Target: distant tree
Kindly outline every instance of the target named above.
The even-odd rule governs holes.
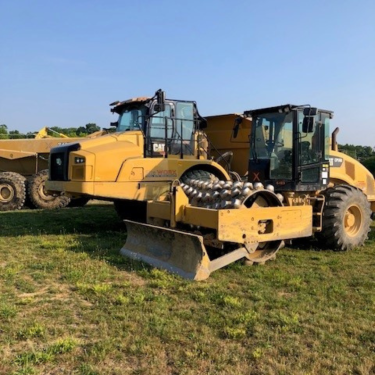
[[[352,157],[359,160],[365,160],[365,159],[370,157],[375,156],[374,150],[372,147],[368,146],[358,146],[350,144],[347,144],[343,145],[339,145],[339,150],[344,153],[347,154]]]
[[[373,154],[373,152],[372,147],[366,146],[355,146],[358,159],[361,160],[371,157]]]
[[[91,134],[95,132],[100,130],[100,127],[98,126],[94,123],[89,123],[85,125],[85,126],[87,133],[87,134]]]
[[[53,137],[61,137],[61,134],[65,135],[69,137],[84,137],[95,132],[100,130],[100,127],[93,123],[89,123],[84,126],[77,128],[73,127],[67,128],[63,128],[56,126],[50,127],[48,128],[53,131],[47,133]],[[34,138],[39,131],[29,132],[25,134],[20,133],[20,131],[16,130],[12,130],[8,131],[7,125],[3,124],[0,127],[0,139],[9,139]]]
[[[344,144],[346,145],[340,145],[339,143],[338,148],[339,146],[339,151],[344,153],[356,159],[357,159],[357,157],[355,147],[354,145]]]
[[[36,132],[29,132],[23,137],[28,139],[31,138],[31,139],[36,137],[34,136],[38,133]]]
[[[82,136],[86,136],[88,134],[87,131],[86,127],[81,126],[81,127],[78,128],[76,132],[77,135],[81,137]]]
[[[25,138],[25,135],[21,134],[20,133],[18,130],[10,130],[9,133],[9,138],[12,139],[20,139]]]
[[[362,161],[362,163],[373,175],[375,178],[375,156],[371,156],[373,157],[367,158],[368,159]]]
[[[7,125],[3,124],[1,125],[0,126],[0,139],[8,138],[8,130]]]
[[[63,134],[69,137],[78,137],[76,136],[82,137],[100,130],[100,127],[98,126],[94,123],[89,123],[84,126],[82,126],[78,128],[70,127],[72,128],[63,128],[55,126],[54,127],[50,127],[50,129],[58,133]],[[54,136],[58,136],[57,134]]]

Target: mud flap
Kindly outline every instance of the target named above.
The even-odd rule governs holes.
[[[128,220],[124,220],[127,228],[127,239],[125,244],[120,251],[121,255],[137,260],[141,260],[155,267],[165,269],[170,272],[177,274],[184,278],[195,280],[203,280],[208,278],[210,274],[210,260],[203,242],[202,236],[197,235],[181,231],[135,222]]]

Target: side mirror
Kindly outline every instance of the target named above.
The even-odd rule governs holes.
[[[156,112],[163,112],[165,109],[165,92],[160,89],[155,93],[157,103],[154,108]]]
[[[236,138],[237,138],[240,126],[240,125],[242,122],[242,117],[237,117],[235,120],[233,129],[232,131],[234,140]]]
[[[313,133],[314,129],[315,121],[315,117],[311,116],[305,116],[303,120],[302,129],[303,133]]]
[[[113,127],[118,127],[118,121],[114,122],[110,122],[110,126]]]

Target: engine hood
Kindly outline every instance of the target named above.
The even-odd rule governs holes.
[[[81,141],[76,150],[71,153],[70,158],[70,164],[74,165],[75,158],[81,156],[85,158],[86,162],[86,168],[91,169],[93,173],[91,174],[93,181],[115,181],[124,162],[129,159],[143,157],[143,134],[138,130],[133,132],[116,133],[94,139]]]

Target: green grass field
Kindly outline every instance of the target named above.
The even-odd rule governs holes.
[[[91,205],[84,208],[49,211],[29,210],[0,214],[0,374],[158,374],[375,374],[375,234],[371,233],[367,246],[347,253],[337,253],[310,248],[303,250],[284,248],[278,254],[277,259],[262,266],[247,267],[238,263],[213,273],[206,282],[190,282],[140,263],[127,260],[119,255],[119,250],[125,242],[126,234],[112,206]]]

